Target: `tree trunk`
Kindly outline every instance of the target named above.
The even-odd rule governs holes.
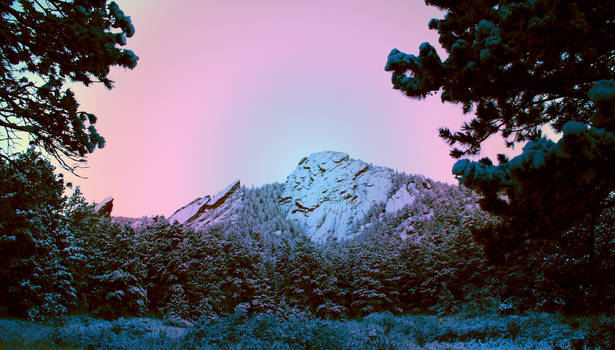
[[[588,270],[587,276],[589,280],[589,312],[593,314],[596,310],[596,301],[594,287],[595,289],[595,277],[598,275],[596,269],[597,268],[595,258],[595,232],[597,221],[600,211],[600,205],[597,205],[591,210],[590,215],[590,219],[588,231],[588,241],[589,253]]]

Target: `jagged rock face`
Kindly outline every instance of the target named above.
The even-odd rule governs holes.
[[[168,218],[170,222],[179,222],[179,223],[197,230],[203,230],[215,224],[230,220],[233,218],[236,207],[241,205],[241,191],[240,181],[236,180],[216,195],[212,197],[208,195],[201,198],[198,198],[178,210]]]
[[[346,239],[357,233],[351,231],[375,204],[386,203],[385,212],[393,212],[413,203],[418,190],[416,182],[404,185],[395,191],[393,180],[394,170],[376,166],[351,158],[346,153],[326,151],[313,154],[300,161],[298,166],[287,178],[279,203],[286,208],[287,215],[285,219],[303,224],[308,235],[312,240],[321,242],[331,239]],[[428,182],[422,178],[421,184]]]
[[[108,197],[99,203],[95,205],[94,210],[98,215],[103,216],[110,217],[113,207],[113,199],[112,197]]]
[[[407,206],[413,204],[419,192],[429,190],[432,185],[432,181],[420,175],[410,176],[397,176],[394,170],[369,164],[360,160],[352,159],[346,153],[326,151],[313,154],[301,160],[295,170],[288,176],[276,204],[285,220],[300,226],[313,241],[322,242],[347,239],[362,232],[365,227],[361,222],[375,205],[382,205],[383,211],[379,214],[395,213]],[[172,222],[176,221],[195,230],[204,230],[218,223],[231,223],[242,219],[240,214],[246,191],[237,179],[214,197],[206,196],[198,198],[178,210],[168,218]],[[256,205],[253,203],[244,203],[248,205]]]

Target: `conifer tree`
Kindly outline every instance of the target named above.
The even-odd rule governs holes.
[[[444,19],[431,19],[429,27],[438,31],[440,43],[449,56],[441,60],[433,46],[428,43],[421,44],[419,56],[406,54],[396,49],[391,51],[385,69],[392,72],[393,86],[410,97],[420,99],[440,91],[442,101],[462,105],[465,113],[474,113],[472,120],[463,124],[460,131],[453,132],[447,128],[440,129],[440,136],[455,148],[450,152],[453,157],[478,154],[483,143],[489,136],[500,133],[511,147],[527,140],[522,154],[510,160],[501,154],[498,166],[486,158],[477,163],[466,159],[458,161],[453,168],[461,183],[482,193],[482,208],[503,217],[498,226],[476,231],[476,236],[485,246],[492,258],[527,240],[559,237],[575,224],[587,219],[589,230],[587,247],[590,263],[594,260],[594,229],[601,212],[614,203],[609,194],[615,189],[614,157],[615,150],[615,5],[605,1],[503,0],[464,1],[428,0],[425,2],[446,11]],[[564,134],[557,143],[543,137],[542,129],[546,125]]]
[[[65,87],[68,81],[83,83],[87,86],[93,83],[101,83],[109,89],[114,85],[108,76],[112,65],[131,69],[136,66],[138,58],[131,50],[122,47],[126,45],[126,39],[135,33],[130,17],[126,16],[114,1],[100,0],[48,0],[44,1],[22,0],[2,0],[0,4],[0,117],[1,157],[10,157],[20,139],[27,139],[29,144],[38,146],[57,159],[65,168],[72,169],[77,167],[70,162],[82,158],[96,148],[104,147],[104,140],[94,126],[97,119],[95,115],[79,110],[79,105],[72,90]]]
[[[65,199],[63,195],[64,182],[61,176],[53,173],[54,167],[38,153],[31,149],[21,154],[9,163],[0,158],[0,304],[6,306],[10,314],[32,318],[42,318],[66,313],[76,301],[76,291],[73,285],[73,277],[67,266],[68,262],[66,252],[70,251],[72,242],[70,233],[64,224],[62,215]]]

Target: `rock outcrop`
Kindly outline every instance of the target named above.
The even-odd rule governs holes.
[[[196,199],[178,210],[169,217],[170,222],[179,222],[179,223],[197,230],[204,230],[212,225],[226,221],[231,220],[235,211],[234,210],[241,202],[241,197],[238,192],[241,187],[239,180],[236,180],[213,197],[208,195]]]
[[[296,168],[288,177],[281,196],[280,203],[287,213],[286,219],[304,225],[306,232],[313,241],[324,241],[332,239],[346,239],[357,233],[352,231],[374,205],[385,203],[386,212],[393,213],[413,203],[418,189],[415,182],[404,184],[398,189],[394,188],[394,171],[388,168],[376,166],[351,158],[346,153],[326,151],[313,154],[301,160]],[[424,177],[414,177],[421,183],[429,183]]]
[[[366,227],[362,221],[379,204],[383,210],[377,215],[393,214],[407,206],[412,205],[421,191],[429,191],[433,185],[432,181],[420,175],[412,176],[398,173],[391,169],[370,164],[363,161],[350,158],[346,153],[326,151],[313,154],[302,159],[283,185],[281,193],[274,204],[285,220],[302,229],[314,241],[322,242],[330,240],[348,239],[362,232]],[[236,180],[215,196],[206,196],[197,198],[172,214],[169,219],[197,230],[205,230],[215,224],[234,222],[241,219],[241,207],[244,203],[246,190]],[[398,233],[403,239],[407,234],[405,228]],[[404,227],[412,227],[409,220]]]
[[[113,198],[111,197],[107,197],[99,203],[95,205],[94,210],[99,216],[102,216],[111,217],[111,213],[113,208]]]

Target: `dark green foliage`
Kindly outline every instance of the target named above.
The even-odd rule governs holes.
[[[89,278],[88,288],[85,295],[89,297],[88,306],[89,310],[95,314],[107,318],[114,318],[122,316],[135,316],[142,315],[148,310],[147,303],[147,293],[144,287],[146,273],[142,258],[134,248],[136,237],[134,231],[129,228],[114,224],[102,224],[95,233],[97,242],[93,242],[95,249],[89,252],[88,267],[92,269],[85,275]]]
[[[557,143],[542,139],[525,146],[523,154],[496,166],[464,160],[457,162],[453,170],[464,184],[478,191],[483,195],[480,206],[501,217],[474,228],[475,239],[485,246],[486,254],[496,262],[510,266],[518,264],[527,266],[521,273],[531,272],[540,267],[542,276],[538,279],[558,291],[539,302],[553,305],[553,300],[558,307],[564,306],[574,312],[599,311],[603,306],[611,309],[612,301],[605,291],[612,287],[609,276],[614,274],[613,263],[615,257],[611,243],[613,236],[612,224],[613,192],[615,185],[612,161],[615,151],[615,129],[588,128],[583,124],[576,122],[567,122],[562,139]],[[537,294],[529,289],[526,294]],[[596,114],[604,113],[603,107]],[[534,265],[528,269],[527,262]],[[615,113],[611,113],[611,119],[615,118]]]
[[[255,243],[251,238],[231,232],[213,230],[207,233],[195,233],[185,247],[190,251],[188,283],[188,298],[192,303],[202,305],[199,313],[203,314],[220,313],[230,313],[237,307],[242,307],[250,312],[254,303],[266,308],[267,305],[255,302],[262,296],[255,295],[257,291],[268,293],[262,284],[267,275],[261,275],[262,269],[262,258]],[[263,295],[263,299],[267,299],[267,295]]]
[[[494,270],[487,262],[481,246],[476,243],[470,234],[469,217],[479,218],[485,217],[485,213],[475,209],[475,204],[467,204],[459,193],[451,188],[436,187],[433,192],[417,200],[421,203],[412,209],[418,214],[433,208],[430,217],[413,225],[415,233],[400,245],[398,256],[402,267],[397,269],[400,280],[400,300],[406,309],[430,310],[439,313],[457,311],[465,304],[471,303],[476,310],[487,305],[480,305],[488,301],[488,296],[498,297],[498,288],[493,278]]]
[[[64,85],[67,80],[89,84],[99,82],[111,89],[113,83],[108,77],[111,66],[119,66],[131,69],[135,67],[138,57],[130,50],[122,48],[126,43],[126,38],[134,35],[134,28],[115,2],[79,0],[48,0],[43,2],[28,0],[5,0],[0,2],[0,40],[2,44],[0,56],[0,125],[4,133],[2,151],[7,156],[18,140],[28,134],[30,144],[37,145],[58,159],[63,166],[70,168],[63,158],[71,160],[81,159],[97,147],[104,147],[104,140],[95,129],[96,116],[80,110],[73,92]]]
[[[134,246],[138,241],[135,232],[129,227],[113,223],[107,218],[101,218],[93,212],[92,207],[85,202],[78,188],[67,203],[66,216],[73,234],[74,250],[71,254],[71,261],[80,298],[78,307],[98,316],[108,318],[115,318],[121,316],[135,316],[144,314],[147,310],[147,293],[143,286],[146,271],[141,257]]]
[[[536,239],[540,238],[557,239],[573,226],[582,224],[585,219],[587,227],[595,227],[598,214],[613,204],[608,194],[615,188],[615,175],[610,164],[615,153],[615,134],[601,129],[592,128],[588,130],[566,130],[563,138],[556,144],[550,141],[544,140],[529,143],[524,149],[524,153],[498,166],[491,166],[463,160],[458,162],[453,170],[463,184],[480,192],[483,196],[481,206],[503,219],[495,225],[496,230],[488,230],[482,234],[478,231],[477,238],[486,245],[488,253],[498,254],[497,247],[512,247],[528,239]],[[580,128],[584,128],[583,124],[576,123]]]
[[[147,310],[146,292],[143,288],[144,267],[133,245],[137,242],[134,230],[100,218],[92,211],[92,206],[87,204],[78,188],[68,200],[64,197],[64,183],[61,177],[54,175],[52,166],[37,153],[31,150],[7,162],[0,160],[0,226],[1,230],[0,255],[2,261],[0,265],[0,302],[10,314],[30,318],[44,318],[61,315],[77,309],[84,309],[103,317],[117,317],[121,315],[140,315]]]
[[[457,303],[473,301],[482,297],[478,283],[488,285],[486,280],[473,276],[484,271],[482,252],[474,248],[471,240],[459,240],[467,230],[462,224],[464,197],[446,187],[437,186],[433,196],[418,199],[419,205],[400,215],[409,217],[433,207],[439,207],[437,216],[418,222],[416,234],[425,238],[421,243],[402,242],[398,235],[369,231],[353,240],[317,245],[291,227],[289,231],[261,234],[242,226],[217,227],[207,232],[195,232],[157,216],[137,232],[95,214],[77,188],[68,200],[62,197],[63,183],[59,180],[54,183],[51,170],[42,160],[39,164],[47,172],[41,183],[23,180],[18,190],[19,175],[5,177],[7,193],[3,202],[6,220],[2,227],[24,226],[39,236],[62,234],[59,240],[31,259],[6,256],[23,274],[34,274],[27,267],[33,260],[41,273],[35,283],[64,293],[54,297],[61,302],[55,314],[79,310],[109,318],[153,312],[170,318],[189,319],[230,313],[241,310],[249,314],[301,309],[322,317],[338,318],[365,315],[375,311],[403,312],[413,308],[447,310]],[[55,199],[52,226],[43,222],[51,217],[46,212],[28,211],[28,218],[18,222],[11,205],[38,207],[31,201],[43,201],[36,194]],[[21,309],[44,305],[40,315],[52,314],[54,304],[44,304],[35,293],[15,289],[15,295],[30,301]],[[398,217],[384,217],[372,227],[387,230],[400,222]],[[38,155],[32,153],[24,155],[28,163],[23,165],[35,172]],[[11,193],[22,195],[30,192],[35,195],[28,197],[14,197]],[[3,279],[13,275],[13,270],[4,270]],[[419,252],[412,260],[406,258],[412,250]],[[10,303],[7,289],[3,295],[5,305]],[[23,189],[36,183],[40,188]],[[269,223],[275,223],[277,216],[273,215]],[[17,285],[17,279],[7,285]],[[67,285],[63,290],[57,284]],[[59,269],[56,274],[50,268]]]
[[[611,161],[615,147],[613,141],[613,105],[603,88],[591,91],[597,82],[608,85],[609,80],[615,78],[615,39],[614,30],[615,6],[601,1],[520,1],[496,0],[469,4],[452,1],[427,1],[427,5],[434,5],[448,12],[444,19],[430,21],[430,28],[438,30],[441,45],[450,54],[443,63],[429,44],[423,44],[419,58],[392,50],[386,69],[393,72],[393,85],[415,99],[442,89],[442,100],[462,104],[466,112],[475,111],[475,118],[462,126],[462,131],[454,133],[444,128],[440,135],[452,145],[460,143],[466,150],[454,148],[451,155],[477,154],[487,137],[498,132],[509,139],[509,145],[528,140],[538,141],[542,126],[549,125],[558,131],[566,131],[564,125],[572,120],[603,129],[567,132],[557,150],[544,140],[527,145],[523,156],[498,167],[477,163],[456,165],[454,172],[462,178],[462,183],[481,192],[485,196],[483,206],[497,215],[508,215],[510,230],[519,232],[519,226],[546,232],[560,233],[585,214],[597,211],[600,204],[614,187]],[[506,194],[509,202],[501,201],[500,194]],[[575,195],[579,192],[585,193],[581,198]],[[531,231],[524,236],[538,235]],[[531,163],[528,167],[516,163]]]
[[[399,300],[400,291],[399,286],[401,268],[399,256],[399,251],[396,246],[401,242],[395,237],[384,237],[372,236],[347,246],[348,259],[342,270],[347,274],[346,279],[349,283],[349,303],[348,307],[350,315],[358,315],[363,316],[373,312],[386,310],[398,312],[402,310]]]
[[[2,270],[3,288],[0,301],[13,314],[40,318],[79,311],[110,319],[149,313],[167,318],[180,325],[200,318],[234,314],[246,317],[263,314],[287,318],[299,312],[327,319],[358,317],[384,311],[396,314],[415,312],[442,314],[461,312],[471,315],[494,311],[501,303],[513,311],[532,309],[572,311],[571,306],[583,309],[588,305],[597,305],[601,311],[612,311],[613,296],[611,275],[614,267],[612,233],[614,216],[612,210],[604,212],[594,230],[594,263],[589,265],[589,256],[579,253],[578,246],[587,242],[587,225],[581,225],[555,244],[551,241],[518,246],[526,250],[523,254],[511,253],[515,260],[502,267],[490,265],[482,247],[471,234],[472,225],[496,220],[477,208],[476,198],[465,189],[433,182],[431,189],[416,198],[415,203],[394,214],[386,213],[382,205],[375,206],[366,221],[358,223],[362,233],[350,240],[318,244],[311,241],[299,230],[280,220],[275,212],[261,213],[270,217],[260,226],[243,225],[239,222],[217,226],[205,232],[196,232],[160,217],[144,221],[138,231],[95,214],[77,187],[69,199],[62,197],[63,181],[53,175],[51,167],[33,151],[16,158],[13,164],[27,168],[36,182],[31,182],[9,164],[3,164],[2,197],[3,258],[8,267]],[[374,344],[381,343],[378,335],[365,338]],[[264,231],[269,226],[282,229],[272,233]]]
[[[585,338],[583,343],[587,345],[590,348],[595,348],[599,347],[602,348],[607,349],[615,347],[615,320],[604,317],[600,317],[589,320],[589,326],[587,326],[590,330]]]
[[[101,224],[84,202],[78,190],[68,204],[63,196],[64,186],[61,176],[56,177],[50,164],[31,151],[14,157],[10,156],[24,138],[57,159],[62,166],[71,170],[75,169],[66,160],[80,160],[97,147],[103,147],[104,140],[95,129],[96,115],[80,111],[73,92],[64,85],[68,80],[85,84],[99,82],[111,89],[112,81],[107,77],[112,65],[133,69],[138,59],[131,50],[123,49],[126,38],[134,35],[134,27],[115,2],[76,0],[72,1],[52,0],[44,1],[8,0],[0,2],[0,121],[2,145],[0,152],[0,260],[0,305],[6,305],[9,313],[36,318],[63,314],[76,305],[101,305],[100,301],[92,300],[94,295],[106,300],[107,304],[121,303],[122,307],[112,306],[107,313],[117,315],[145,308],[133,305],[139,289],[130,254],[117,256],[127,250],[126,243],[133,243],[119,227]]]
[[[571,313],[613,312],[613,280],[609,277],[615,275],[615,246],[613,240],[615,211],[611,208],[602,213],[593,232],[594,238],[590,241],[587,223],[583,223],[568,230],[556,240],[544,240],[529,241],[519,245],[501,257],[507,262],[501,268],[503,272],[502,277],[505,286],[503,297],[518,300],[521,310],[537,306],[545,310],[558,310]]]
[[[64,201],[64,183],[61,176],[56,176],[50,163],[40,158],[38,153],[31,150],[8,162],[0,160],[0,305],[6,305],[10,314],[35,318],[43,318],[47,316],[63,314],[76,300],[76,292],[73,286],[73,276],[67,267],[71,246],[71,234],[64,225],[62,213]]]
[[[486,157],[475,163],[465,159],[454,164],[453,172],[462,184],[482,194],[481,207],[500,218],[474,227],[473,234],[492,260],[507,266],[508,294],[520,297],[532,304],[550,308],[599,311],[604,308],[612,310],[612,300],[605,291],[613,287],[608,276],[613,274],[613,267],[612,230],[597,229],[613,207],[615,137],[615,5],[605,1],[497,0],[470,2],[427,0],[427,4],[441,8],[447,13],[443,19],[431,19],[429,27],[438,31],[440,43],[449,55],[443,62],[429,43],[422,44],[419,57],[392,50],[385,68],[393,73],[393,86],[412,98],[420,98],[441,91],[442,101],[462,104],[465,113],[475,112],[473,119],[463,124],[460,131],[452,132],[447,128],[440,129],[440,136],[452,146],[459,145],[450,152],[453,157],[478,154],[484,141],[493,134],[501,133],[510,147],[528,140],[522,154],[510,160],[503,155],[497,156],[500,164],[495,165]],[[546,125],[563,134],[557,144],[541,136]]]
[[[182,285],[186,283],[189,263],[189,258],[180,244],[184,240],[186,233],[180,225],[170,225],[165,219],[155,218],[154,223],[143,230],[140,234],[140,244],[141,256],[147,267],[147,282],[146,287],[149,300],[149,307],[153,310],[162,310],[168,307],[173,309],[168,311],[184,317],[185,311],[178,305],[168,305],[175,304],[178,298],[185,298]]]
[[[276,271],[279,275],[277,290],[284,296],[290,305],[305,308],[310,311],[315,311],[322,301],[328,289],[324,286],[326,277],[322,269],[324,261],[315,244],[302,234],[294,237],[285,237],[277,248],[277,254]]]
[[[472,2],[463,2],[452,0],[428,0],[425,4],[435,6],[447,12],[443,19],[432,19],[429,23],[430,28],[438,31],[440,43],[449,55],[443,62],[429,43],[421,44],[419,56],[405,54],[395,49],[390,53],[386,69],[392,72],[393,86],[412,98],[421,98],[442,90],[442,101],[462,104],[465,112],[475,111],[475,118],[464,124],[458,133],[442,128],[439,134],[452,145],[459,144],[463,149],[455,148],[451,153],[455,158],[467,154],[476,154],[480,151],[482,142],[492,134],[500,132],[511,144],[536,138],[543,124],[549,124],[560,132],[567,121],[574,120],[588,123],[596,108],[588,98],[588,91],[597,80],[615,78],[614,64],[615,30],[615,7],[611,3],[597,0],[571,1],[564,2],[547,0],[529,1],[495,0]]]
[[[163,218],[156,218],[153,223],[140,231],[136,247],[147,270],[145,284],[148,294],[150,310],[170,317],[195,319],[205,315],[213,315],[233,312],[237,306],[250,312],[263,311],[275,307],[268,274],[263,262],[264,257],[255,241],[250,236],[215,229],[205,232],[196,232],[184,228],[178,224],[171,224]]]

